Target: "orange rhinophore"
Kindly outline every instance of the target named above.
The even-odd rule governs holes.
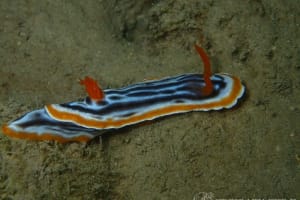
[[[205,83],[205,87],[203,89],[202,87],[202,92],[207,96],[211,94],[213,91],[213,84],[210,78],[212,76],[211,67],[210,61],[208,56],[205,52],[200,46],[196,45],[195,44],[195,48],[199,54],[203,62],[204,66],[204,73],[203,75]]]
[[[104,97],[104,93],[102,89],[100,88],[95,80],[87,76],[84,78],[86,79],[80,80],[80,84],[85,86],[87,92],[90,98],[95,101],[99,101],[103,99]]]

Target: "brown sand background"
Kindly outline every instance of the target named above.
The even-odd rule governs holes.
[[[201,199],[205,194],[218,198],[300,198],[300,181],[299,177],[300,157],[299,121],[300,117],[300,56],[299,47],[300,41],[299,26],[300,14],[299,0],[255,0],[251,1],[233,0],[224,1],[210,0],[169,0],[165,1],[133,0],[92,0],[88,1],[32,0],[22,1],[0,0],[0,124],[16,118],[24,113],[50,103],[61,103],[71,101],[85,96],[85,92],[76,81],[88,74],[98,80],[103,88],[116,88],[148,79],[202,71],[201,62],[192,45],[197,42],[207,49],[211,57],[214,72],[226,72],[239,76],[246,83],[248,96],[239,108],[220,112],[197,112],[179,115],[160,120],[147,125],[134,127],[112,133],[87,145],[74,143],[60,144],[44,141],[40,142],[12,139],[0,134],[0,199]]]

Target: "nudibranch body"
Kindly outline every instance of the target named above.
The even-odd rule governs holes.
[[[208,58],[203,49],[196,45],[196,49],[203,61],[204,65],[204,74],[187,74],[151,81],[142,82],[118,89],[110,89],[102,90],[93,79],[87,77],[79,83],[84,84],[89,95],[84,100],[60,104],[53,104],[47,105],[42,109],[33,111],[28,113],[6,125],[3,126],[3,131],[6,135],[18,138],[42,140],[55,140],[60,142],[77,141],[88,141],[108,130],[116,129],[165,116],[193,111],[203,111],[218,110],[226,108],[232,108],[244,94],[245,88],[238,77],[227,74],[217,74],[211,75],[210,63]]]

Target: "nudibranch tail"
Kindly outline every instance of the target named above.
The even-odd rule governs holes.
[[[105,95],[104,94],[103,90],[100,88],[95,80],[87,76],[84,78],[86,79],[80,80],[80,84],[85,86],[87,92],[90,98],[94,101],[99,101],[103,99]]]
[[[25,114],[19,118],[9,123],[2,126],[2,130],[5,135],[15,138],[23,139],[36,140],[53,140],[62,143],[74,141],[72,142],[86,142],[90,140],[95,137],[95,132],[99,133],[99,131],[94,129],[86,128],[77,125],[72,123],[57,121],[50,117],[44,109],[40,109],[29,112]]]
[[[49,133],[46,132],[40,135],[36,133],[22,132],[15,131],[8,125],[6,124],[2,126],[2,130],[4,134],[10,137],[20,139],[24,139],[40,141],[46,141],[44,140],[51,141],[56,141],[60,143],[75,142],[87,142],[91,140],[92,138],[93,137],[88,137],[83,135],[70,138],[65,137],[60,135],[54,135],[54,134],[49,132]]]
[[[204,66],[204,71],[203,78],[204,76],[205,85],[202,89],[203,94],[206,96],[210,95],[213,91],[213,84],[210,78],[211,78],[212,75],[211,68],[210,60],[208,56],[205,51],[201,47],[196,44],[195,43],[195,48],[196,50],[199,54],[203,62]]]

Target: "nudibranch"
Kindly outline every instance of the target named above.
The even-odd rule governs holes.
[[[147,81],[116,89],[110,89],[102,90],[98,85],[96,81],[89,77],[87,77],[79,82],[85,86],[88,95],[83,101],[76,101],[60,104],[50,104],[41,109],[30,112],[2,127],[4,134],[16,138],[40,140],[55,140],[59,142],[67,142],[71,141],[86,142],[102,134],[107,131],[120,128],[165,116],[193,111],[205,111],[227,109],[231,108],[236,105],[245,92],[245,87],[238,77],[227,74],[212,74],[209,58],[201,47],[195,45],[196,50],[200,56],[204,64],[204,74],[185,74],[173,77],[169,77],[158,80]]]

